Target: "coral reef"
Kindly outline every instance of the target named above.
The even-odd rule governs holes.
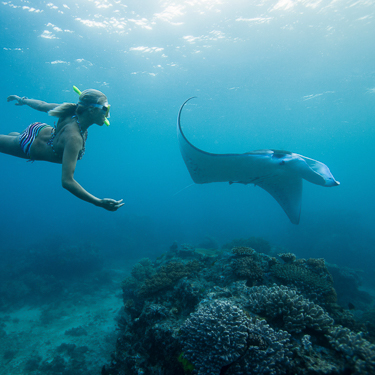
[[[187,360],[193,364],[199,375],[219,373],[222,367],[231,364],[242,356],[247,351],[249,335],[248,328],[248,318],[242,310],[229,302],[218,300],[207,306],[200,307],[196,313],[192,314],[181,327],[181,338],[184,356]]]
[[[222,368],[228,368],[227,374],[262,374],[266,373],[273,374],[285,373],[291,352],[289,350],[289,334],[282,331],[276,332],[268,325],[264,321],[256,319],[252,320],[240,308],[225,300],[217,300],[210,304],[199,308],[197,312],[191,315],[181,328],[181,338],[184,356],[188,361],[194,365],[198,375],[219,374]]]
[[[269,242],[264,239],[260,237],[251,237],[247,239],[236,239],[222,246],[223,249],[231,249],[237,247],[246,247],[251,248],[258,252],[259,253],[270,254],[271,252],[271,246]]]
[[[151,260],[147,258],[142,258],[138,263],[134,265],[131,271],[131,275],[137,280],[139,281],[143,281],[147,278],[151,277],[154,273],[154,269],[153,269]]]
[[[315,295],[319,297],[324,297],[325,302],[336,302],[336,293],[333,287],[333,280],[328,271],[324,273],[325,269],[320,262],[312,263],[312,261],[308,262],[296,264],[296,262],[283,264],[277,263],[270,267],[270,271],[275,277],[288,285],[295,286],[311,298]],[[320,272],[318,274],[316,270]]]
[[[146,261],[135,267],[131,277],[123,283],[124,299],[124,310],[118,320],[120,334],[112,361],[102,368],[102,375],[154,375],[158,374],[169,375],[264,375],[293,374],[326,375],[369,374],[374,372],[374,348],[370,341],[370,331],[359,333],[361,327],[370,327],[370,323],[366,324],[355,321],[353,314],[333,302],[335,294],[332,278],[323,259],[298,259],[292,254],[285,252],[280,254],[281,261],[258,250],[245,241],[237,241],[212,258],[197,253],[194,248],[186,245],[179,249],[175,243],[165,255],[153,262]],[[366,319],[371,320],[371,313]]]
[[[292,253],[278,253],[280,254],[276,254],[286,263],[293,263],[296,259],[296,255]]]
[[[255,250],[249,247],[241,246],[240,247],[236,247],[232,248],[231,252],[235,255],[244,256],[250,256],[254,254]]]
[[[157,292],[163,289],[168,288],[174,285],[176,281],[182,278],[191,274],[199,271],[200,265],[198,261],[191,261],[185,264],[181,262],[170,262],[162,267],[151,277],[145,280],[139,291],[140,294],[146,296]]]
[[[273,320],[282,318],[283,323],[282,328],[290,332],[300,332],[308,328],[320,331],[325,331],[333,325],[333,319],[318,305],[306,299],[295,290],[284,286],[275,286],[271,287],[261,286],[248,289],[248,306],[252,312],[265,315],[269,319]]]
[[[258,263],[249,257],[241,257],[243,258],[233,260],[231,264],[235,275],[242,279],[245,278],[249,280],[259,280],[262,278],[263,274],[263,270],[258,264]]]
[[[330,329],[326,336],[333,347],[339,352],[343,354],[350,365],[353,374],[361,375],[366,374],[375,374],[375,345],[363,338],[363,332],[355,333],[348,329],[341,326],[337,326]]]
[[[228,375],[261,375],[265,374],[272,375],[289,373],[292,353],[291,349],[290,336],[287,332],[280,330],[275,330],[263,320],[253,319],[249,326],[249,347],[247,352],[233,366],[229,368]]]
[[[236,278],[241,280],[245,279],[248,281],[248,285],[254,285],[258,281],[260,281],[263,277],[265,265],[262,258],[266,255],[258,253],[252,248],[243,246],[231,248],[231,253],[233,254],[233,258],[230,264],[233,272]]]

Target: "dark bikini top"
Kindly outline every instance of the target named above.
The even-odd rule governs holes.
[[[85,147],[88,134],[88,131],[82,131],[80,123],[76,115],[75,115],[71,117],[74,118],[76,118],[77,124],[79,128],[81,137],[82,137],[83,141],[83,147],[79,152],[77,159],[77,160],[81,160],[83,156],[85,153]],[[59,156],[55,149],[54,150],[53,142],[56,135],[56,128],[53,128],[52,130],[51,137],[47,143],[50,147],[51,146],[53,153],[57,156]]]

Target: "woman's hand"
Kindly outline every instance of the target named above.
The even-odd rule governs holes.
[[[24,105],[25,103],[22,101],[27,98],[26,97],[22,97],[15,95],[11,95],[7,97],[7,102],[13,101],[15,100],[18,102],[16,103],[15,104],[15,105],[20,106]]]
[[[103,199],[101,199],[100,206],[101,207],[109,211],[116,211],[116,210],[124,205],[124,203],[122,203],[123,199],[117,201],[113,199],[105,198]]]

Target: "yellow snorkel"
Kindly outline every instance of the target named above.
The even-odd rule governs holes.
[[[79,95],[81,95],[81,91],[75,86],[73,84],[73,90]],[[104,122],[108,127],[110,124],[110,123],[107,118],[106,118]]]

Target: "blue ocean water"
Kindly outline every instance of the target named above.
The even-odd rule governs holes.
[[[221,244],[236,238],[259,236],[302,257],[324,257],[328,262],[363,270],[369,282],[374,282],[372,273],[375,261],[373,225],[375,217],[373,158],[375,86],[374,1],[214,0],[162,1],[68,1],[49,2],[13,0],[1,2],[1,81],[2,113],[1,132],[22,131],[30,122],[41,121],[53,125],[54,119],[27,107],[17,107],[5,101],[8,95],[14,94],[56,103],[77,101],[71,86],[99,89],[106,94],[111,105],[111,127],[90,128],[84,159],[78,163],[75,178],[86,190],[100,198],[124,199],[125,206],[114,213],[95,207],[74,197],[61,187],[61,166],[40,162],[31,163],[1,154],[1,215],[0,236],[3,255],[25,251],[47,241],[59,240],[69,244],[91,241],[97,244],[108,258],[120,256],[123,261],[143,256],[156,257],[174,242],[198,244],[208,236]],[[257,149],[273,148],[292,151],[326,163],[341,186],[333,188],[324,188],[305,182],[301,220],[298,226],[292,224],[274,199],[258,187],[222,183],[194,186],[179,151],[176,134],[176,121],[180,105],[191,96],[197,96],[184,110],[182,123],[186,136],[197,147],[213,153],[242,153]]]

